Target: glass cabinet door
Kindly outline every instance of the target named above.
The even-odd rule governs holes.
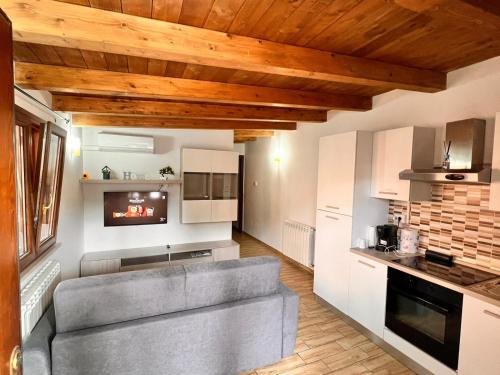
[[[238,174],[222,173],[213,173],[212,176],[212,200],[232,200],[237,199],[238,187]]]
[[[185,172],[183,178],[184,200],[210,200],[210,173]]]

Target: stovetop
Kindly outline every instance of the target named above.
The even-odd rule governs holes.
[[[449,265],[431,261],[422,256],[411,257],[394,259],[393,262],[421,271],[441,279],[463,286],[468,286],[498,277],[497,275],[462,265],[455,263]]]

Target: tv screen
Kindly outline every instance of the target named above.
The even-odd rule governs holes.
[[[140,192],[104,192],[104,226],[148,225],[153,224],[167,224],[167,206],[168,197],[167,193],[158,191]]]

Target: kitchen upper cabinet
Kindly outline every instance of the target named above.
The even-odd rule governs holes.
[[[499,343],[500,331],[500,307],[494,306],[469,296],[465,295],[463,303],[462,320],[458,372],[459,375],[494,374],[500,374],[500,347]]]
[[[319,142],[318,186],[317,201],[317,208],[346,215],[352,215],[353,209],[353,200],[355,177],[356,149],[357,132],[350,132],[324,137],[322,137]]]
[[[493,156],[492,165],[492,170],[490,192],[490,201],[489,206],[490,210],[500,211],[500,113],[497,113],[496,116],[494,138]]]
[[[318,210],[316,219],[317,233],[316,231],[315,251],[314,293],[346,314],[348,310],[349,268],[349,259],[351,243],[352,225],[352,217]]]
[[[372,177],[371,184],[371,196],[378,198],[404,201],[417,200],[426,200],[430,198],[430,184],[415,181],[399,180],[399,173],[406,169],[428,169],[433,168],[435,140],[435,130],[431,128],[407,127],[376,132],[373,137]]]
[[[351,252],[350,258],[349,297],[349,313],[351,317],[366,328],[382,338],[384,332],[387,283],[387,266]]]

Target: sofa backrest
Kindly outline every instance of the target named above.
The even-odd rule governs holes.
[[[274,257],[255,257],[220,262],[173,266],[163,268],[94,276],[68,280],[61,282],[54,292],[54,302],[57,333],[60,333],[153,316],[251,298],[266,296],[278,292],[280,267],[278,259]]]

